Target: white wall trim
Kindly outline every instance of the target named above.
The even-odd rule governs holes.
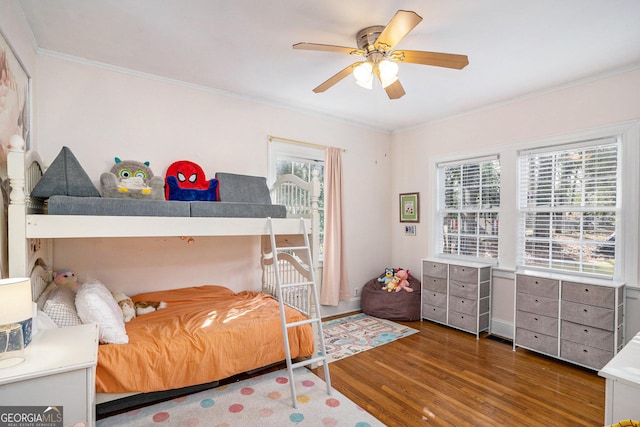
[[[625,67],[611,70],[584,78],[555,86],[528,93],[501,101],[488,104],[459,113],[436,118],[423,123],[408,127],[394,130],[393,133],[408,131],[421,128],[421,127],[457,119],[463,117],[485,111],[491,110],[515,103],[551,94],[572,88],[613,77],[640,69],[640,63],[636,63]]]
[[[35,49],[37,54],[102,69],[113,72],[173,85],[194,90],[243,100],[254,103],[282,108],[293,112],[305,114],[348,124],[353,126],[376,131],[386,134],[391,135],[391,130],[373,126],[367,123],[360,122],[351,120],[338,116],[313,110],[300,105],[291,105],[261,98],[252,97],[203,85],[196,84],[155,74],[130,69],[123,67],[66,54],[37,47]]]

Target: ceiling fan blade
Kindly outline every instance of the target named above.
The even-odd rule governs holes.
[[[391,99],[398,99],[405,95],[406,93],[399,79],[393,83],[389,85],[385,88],[385,90],[390,100]]]
[[[337,73],[312,90],[316,93],[320,93],[325,91],[352,73],[354,67],[362,62],[357,62],[350,65],[345,68]]]
[[[398,10],[374,43],[375,48],[384,51],[389,51],[413,29],[413,28],[424,19],[414,12],[410,11]]]
[[[461,69],[467,66],[469,62],[467,56],[463,55],[444,53],[406,50],[392,52],[391,57],[393,59],[408,63],[412,63],[426,65],[444,67],[457,69]]]
[[[322,51],[347,54],[356,55],[362,56],[366,53],[364,51],[356,48],[339,46],[333,45],[322,44],[308,43],[303,42],[292,45],[293,49],[307,50],[318,51]]]
[[[397,78],[393,83],[389,84],[385,89],[385,91],[390,99],[398,99],[406,94],[402,85]],[[375,67],[374,71],[380,83],[383,84],[379,69],[378,67]]]

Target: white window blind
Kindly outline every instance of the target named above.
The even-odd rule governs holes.
[[[497,156],[485,157],[438,164],[439,186],[439,253],[480,258],[498,259],[498,242],[500,194],[500,162]]]
[[[573,145],[520,152],[520,183],[519,190],[520,234],[519,265],[556,270],[567,270],[583,273],[613,276],[615,267],[615,235],[617,219],[619,144],[616,138],[605,138]]]

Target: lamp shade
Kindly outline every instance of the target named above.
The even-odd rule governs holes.
[[[0,279],[0,325],[19,324],[22,326],[25,346],[31,341],[32,317],[33,313],[31,283],[29,278],[9,278],[7,279]]]

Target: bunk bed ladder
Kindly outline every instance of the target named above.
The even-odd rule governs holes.
[[[322,321],[320,315],[320,309],[310,246],[304,218],[301,218],[301,232],[304,237],[304,246],[296,247],[277,247],[272,219],[268,218],[270,230],[271,247],[275,269],[275,278],[280,311],[287,367],[292,397],[292,403],[294,408],[298,407],[294,376],[294,369],[307,366],[316,365],[322,361],[324,371],[324,375],[327,388],[327,394],[331,395],[332,391],[326,349],[322,327]],[[310,281],[283,284],[278,265],[278,253],[297,250],[306,251],[309,268]],[[288,329],[306,324],[311,324],[316,338],[314,342],[319,344],[320,350],[314,349],[314,355],[310,358],[292,364],[288,335]],[[312,300],[312,306],[307,319],[291,323],[287,323],[285,312],[285,305],[283,295],[283,289],[292,288],[304,288],[308,290]]]

